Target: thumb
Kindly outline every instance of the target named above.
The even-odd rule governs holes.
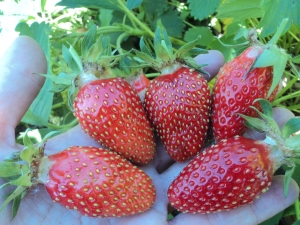
[[[3,139],[3,135],[7,134],[8,130],[13,130],[17,125],[38,93],[44,82],[44,77],[36,75],[32,73],[45,73],[47,70],[47,62],[43,51],[36,41],[29,37],[25,36],[19,36],[12,44],[4,54],[0,60],[0,122],[1,128],[0,139]]]

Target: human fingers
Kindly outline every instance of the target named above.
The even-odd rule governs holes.
[[[229,224],[234,225],[240,225],[242,220],[243,225],[255,225],[260,223],[264,221],[283,210],[292,204],[296,200],[299,193],[299,189],[298,186],[294,180],[290,182],[288,195],[285,199],[283,188],[283,176],[277,176],[273,178],[273,182],[269,190],[251,204],[239,207],[230,211],[211,214],[204,215],[200,214],[180,214],[170,221],[168,225],[173,225],[182,224],[183,221],[190,225],[194,225],[198,224],[207,225],[212,224],[225,225]]]
[[[29,37],[25,36],[20,36],[15,40],[2,57],[0,61],[0,118],[1,130],[0,139],[7,141],[7,132],[12,133],[12,131],[17,125],[38,93],[44,82],[44,77],[32,74],[35,73],[45,73],[47,68],[47,62],[43,51],[36,41]]]
[[[277,107],[273,108],[273,117],[276,121],[280,129],[283,127],[283,126],[287,121],[295,116],[291,111],[285,108],[281,107]],[[245,137],[257,140],[262,140],[266,137],[265,133],[259,132],[253,129],[247,129],[245,133],[244,134]]]
[[[223,55],[220,51],[216,50],[208,50],[208,53],[206,54],[201,54],[197,56],[194,58],[197,64],[207,64],[207,66],[204,66],[202,69],[210,74],[210,76],[208,76],[204,74],[203,76],[209,81],[215,77],[219,71],[222,66],[224,65],[225,61],[225,59]]]

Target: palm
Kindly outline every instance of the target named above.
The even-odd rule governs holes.
[[[43,185],[38,185],[32,188],[23,199],[17,215],[11,222],[11,204],[0,212],[0,217],[3,224],[15,224],[19,225],[26,224],[86,224],[91,225],[95,224],[99,225],[128,224],[132,225],[139,224],[158,224],[162,225],[167,224],[171,225],[189,223],[189,225],[200,224],[216,224],[220,225],[224,224],[240,224],[242,220],[244,225],[252,225],[263,221],[279,212],[294,202],[298,194],[298,188],[295,182],[291,182],[289,194],[285,199],[283,195],[282,184],[282,177],[274,178],[273,184],[268,192],[265,193],[262,198],[257,200],[252,204],[227,212],[205,215],[180,214],[168,222],[167,217],[170,209],[168,206],[167,189],[172,180],[178,175],[180,171],[187,163],[174,163],[166,153],[161,143],[157,141],[157,152],[153,161],[146,166],[142,168],[147,174],[151,176],[157,191],[157,196],[156,201],[150,210],[140,214],[132,216],[118,218],[96,219],[82,216],[74,210],[67,210],[59,204],[52,202]],[[15,144],[14,130],[43,84],[43,77],[31,74],[34,73],[45,73],[46,67],[46,60],[40,47],[31,39],[27,37],[19,37],[4,57],[0,62],[0,107],[0,162],[6,156],[13,152],[22,150],[22,147]],[[78,126],[65,133],[51,139],[47,142],[45,153],[50,154],[60,151],[72,145],[85,145],[100,146],[91,139]],[[214,76],[223,63],[220,55],[214,52],[210,55],[197,58],[198,62],[211,65],[205,69]],[[285,120],[292,116],[288,110],[280,113],[279,118]],[[9,192],[8,188],[0,189],[0,196],[3,196]],[[19,106],[17,110],[11,110],[11,106]],[[3,198],[0,198],[0,206],[4,202]],[[12,67],[15,62],[18,62],[18,66]],[[20,94],[20,90],[26,90],[22,94]],[[5,182],[0,179],[0,185]]]

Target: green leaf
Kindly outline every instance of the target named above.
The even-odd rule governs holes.
[[[284,194],[285,198],[286,198],[288,194],[289,186],[292,176],[293,172],[294,174],[295,166],[293,166],[289,171],[288,169],[285,173],[284,180]]]
[[[227,1],[226,1],[222,4],[220,6],[217,10],[217,18],[233,18],[233,21],[242,21],[249,18],[260,18],[263,14],[263,10],[259,8],[261,1],[262,0],[251,0],[253,1],[245,0],[229,0]]]
[[[273,109],[271,104],[268,100],[264,99],[263,99],[259,98],[261,99],[257,99],[253,102],[257,102],[258,101],[260,105],[265,116],[266,116],[273,119]]]
[[[121,11],[121,9],[118,4],[116,0],[76,0],[63,0],[59,2],[55,5],[62,6],[64,6],[68,8],[79,8],[83,7],[88,8],[102,8]]]
[[[70,53],[68,48],[64,45],[62,47],[62,54],[66,62],[71,69],[74,73],[79,73],[80,69],[78,68],[80,68],[77,64],[77,60],[76,62]]]
[[[20,152],[13,152],[13,153],[5,157],[4,160],[6,162],[14,162],[21,161],[20,154]]]
[[[37,96],[26,113],[22,119],[22,123],[23,122],[30,124],[39,126],[43,126],[47,124],[51,111],[52,104],[53,100],[53,93],[47,91],[52,87],[53,83],[50,80],[46,79],[45,83]],[[35,22],[28,28],[30,29],[25,31],[25,35],[29,35],[31,37],[37,41],[42,48],[48,61],[50,61],[50,55],[49,34],[51,29],[49,25],[44,22],[40,23]],[[48,63],[48,73],[50,74],[51,69],[51,65],[52,64]],[[24,35],[22,30],[19,35]]]
[[[283,211],[280,212],[267,220],[257,225],[278,225],[280,221],[281,217],[282,219]]]
[[[141,37],[139,44],[141,51],[146,54],[150,56],[152,56],[152,52],[151,51],[145,43],[144,41],[144,37]]]
[[[0,177],[5,178],[7,177],[20,176],[22,173],[27,171],[27,173],[29,169],[28,165],[24,164],[19,164],[11,162],[0,162]]]
[[[186,55],[187,55],[189,51],[191,51],[199,42],[200,38],[199,35],[196,39],[186,44],[176,51],[174,55],[175,58],[182,58]]]
[[[287,147],[299,152],[300,150],[300,135],[295,135],[297,136],[293,136],[286,138],[285,143],[286,143],[286,147]]]
[[[75,60],[76,63],[79,68],[79,71],[82,71],[83,70],[82,61],[80,57],[77,53],[75,49],[74,50],[73,46],[70,46],[69,48],[69,52],[74,60]]]
[[[282,131],[281,131],[284,138],[286,138],[299,131],[300,129],[300,117],[294,117],[296,118],[292,118],[286,122],[282,128]]]
[[[12,219],[14,219],[17,214],[18,210],[19,210],[20,204],[22,197],[22,193],[18,195],[13,199],[12,212]]]
[[[152,58],[152,57],[145,53],[138,51],[134,49],[135,50],[133,50],[135,54],[137,57],[134,57],[134,59],[140,61],[141,59],[143,63],[144,62],[152,64],[156,64],[156,60]],[[138,56],[139,59],[137,59]]]
[[[195,19],[202,20],[209,17],[210,15],[214,13],[216,8],[220,5],[221,1],[222,0],[209,0],[211,1],[203,0],[188,0],[189,6],[190,11],[191,9],[191,13],[190,13]]]
[[[184,23],[178,12],[176,8],[172,7],[169,7],[166,11],[165,10],[161,16],[155,15],[155,18],[150,21],[152,30],[155,30],[157,26],[158,20],[160,20],[164,27],[168,32],[168,35],[173,37],[177,37],[180,38],[184,29]]]
[[[292,62],[297,63],[295,64],[300,64],[300,55],[297,56],[292,58]]]
[[[44,13],[45,10],[45,7],[47,0],[41,0],[41,9]]]
[[[18,186],[11,195],[8,196],[8,197],[3,204],[0,209],[0,213],[2,211],[5,206],[15,198],[20,195],[25,191],[26,191],[27,188],[20,186]]]
[[[97,30],[96,25],[93,25],[89,30],[84,36],[81,45],[81,55],[84,60],[87,60],[88,56],[88,53],[92,45],[95,43],[96,39]]]
[[[143,1],[144,0],[127,0],[126,7],[131,10],[140,6]]]
[[[300,5],[300,1],[290,0],[283,0],[285,1],[277,0],[263,0],[261,4],[261,7],[264,12],[263,16],[258,25],[258,28],[263,28],[260,37],[263,38],[271,34],[275,33],[276,30],[279,25],[284,18],[290,18],[288,23],[284,30],[285,32],[290,28],[292,21],[293,21],[297,28],[300,29],[300,16],[299,11]]]
[[[274,90],[280,81],[284,72],[287,62],[289,58],[287,54],[283,50],[279,48],[274,45],[271,45],[269,49],[265,49],[256,61],[253,67],[256,68],[261,68],[271,66],[273,66],[273,70],[274,72],[272,84],[268,94],[269,96]]]
[[[244,124],[249,128],[257,130],[260,132],[266,131],[267,126],[266,123],[261,120],[262,119],[250,117],[242,114],[237,114],[240,116],[244,119],[246,120]]]
[[[200,36],[201,38],[198,44],[201,46],[207,46],[213,41],[214,37],[210,29],[206,27],[192,27],[185,33],[184,38],[185,41],[188,42],[192,41],[196,39]]]
[[[112,12],[113,14],[113,10],[101,8],[100,10],[99,17],[100,22],[101,26],[101,27],[108,26],[110,25],[113,17]]]

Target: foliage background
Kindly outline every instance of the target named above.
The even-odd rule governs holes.
[[[228,62],[246,48],[244,35],[249,28],[256,28],[261,42],[267,43],[275,32],[283,18],[290,18],[284,33],[277,44],[293,57],[294,64],[288,64],[285,69],[283,81],[283,88],[273,103],[274,106],[282,106],[292,110],[298,117],[300,113],[299,89],[300,37],[300,0],[294,0],[194,0],[95,0],[34,0],[5,0],[0,2],[0,56],[17,35],[28,35],[37,40],[42,47],[49,61],[48,74],[56,75],[69,69],[63,59],[62,52],[62,45],[73,45],[75,49],[79,49],[82,38],[86,31],[95,24],[97,25],[97,34],[109,35],[112,40],[112,47],[117,48],[119,52],[127,51],[133,48],[138,48],[139,39],[143,36],[146,42],[151,43],[157,23],[161,22],[166,29],[175,47],[195,39],[201,34],[199,46],[205,49],[216,49],[221,51]],[[55,94],[48,91],[53,88],[52,82],[47,80],[43,88],[22,120],[16,132],[19,143],[25,129],[29,127],[33,129],[31,136],[38,141],[48,132],[52,130],[66,131],[77,123],[67,103],[65,92]],[[262,224],[266,225],[299,223],[300,215],[299,203],[298,200],[295,204]],[[296,168],[294,178],[300,185],[300,169]],[[151,79],[157,75],[150,70],[146,70],[147,76]],[[212,87],[214,79],[209,83]]]

